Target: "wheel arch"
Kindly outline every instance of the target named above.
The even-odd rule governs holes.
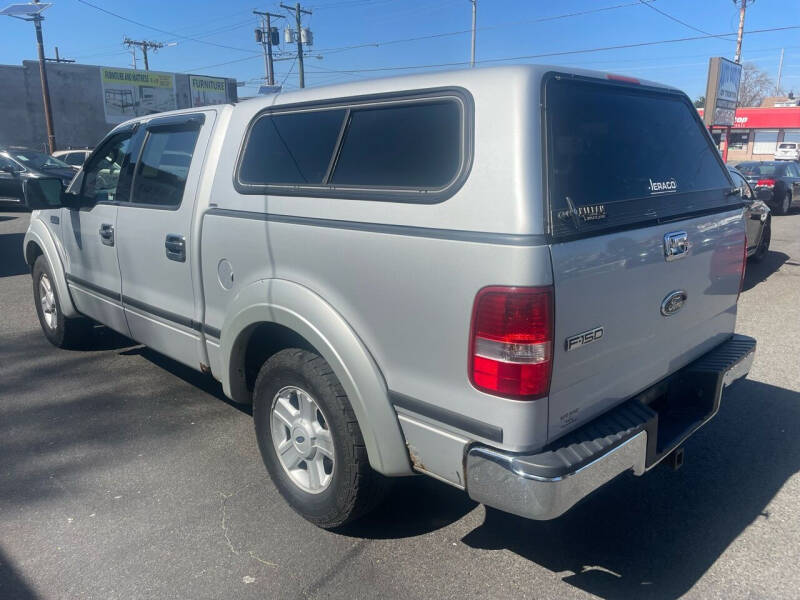
[[[223,368],[220,374],[224,392],[236,402],[251,402],[252,365],[255,339],[262,359],[281,349],[295,345],[316,351],[328,362],[347,394],[362,432],[371,466],[384,475],[406,475],[412,473],[404,440],[382,373],[364,344],[341,315],[319,296],[304,286],[281,279],[270,279],[256,282],[243,289],[236,297],[221,330],[220,347]]]
[[[49,230],[38,218],[32,217],[27,231],[23,240],[23,252],[26,263],[32,268],[39,255],[44,255],[50,266],[64,316],[71,318],[79,316],[74,306],[69,292],[62,262],[55,243]]]

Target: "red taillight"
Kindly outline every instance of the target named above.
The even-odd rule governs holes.
[[[774,187],[775,185],[775,180],[773,179],[759,179],[756,184],[757,186],[766,187]]]
[[[474,386],[486,392],[512,398],[530,400],[546,396],[549,390],[552,360],[553,320],[553,288],[503,287],[488,287],[479,291],[474,302],[471,331],[469,365],[470,379]]]
[[[622,75],[614,74],[607,74],[606,77],[609,80],[613,81],[617,81],[635,84],[639,85],[642,83],[636,78]]]

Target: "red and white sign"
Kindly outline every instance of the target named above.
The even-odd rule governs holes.
[[[757,107],[751,108],[737,108],[735,114],[733,129],[741,128],[746,129],[773,129],[800,128],[800,107],[767,107],[763,108]],[[703,109],[697,109],[702,117]]]

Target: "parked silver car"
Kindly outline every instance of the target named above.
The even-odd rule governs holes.
[[[65,192],[55,180],[37,180],[27,185],[26,200],[35,211],[23,247],[32,270],[34,301],[45,336],[59,347],[92,341],[86,324],[95,320],[221,381],[224,393],[236,402],[252,403],[256,437],[267,469],[281,494],[304,517],[323,527],[336,527],[363,514],[378,502],[386,477],[422,473],[463,490],[478,502],[533,519],[552,519],[624,471],[641,475],[663,461],[680,466],[684,440],[719,411],[724,388],[748,373],[756,340],[733,333],[746,253],[744,203],[690,100],[677,89],[609,74],[543,66],[514,66],[405,76],[303,90],[135,119],[113,129]]]

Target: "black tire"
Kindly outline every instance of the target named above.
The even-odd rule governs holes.
[[[764,259],[768,252],[771,239],[771,223],[768,219],[764,225],[764,226],[759,244],[755,253],[751,256],[751,260],[755,262],[760,262]]]
[[[386,479],[370,467],[363,438],[353,410],[341,385],[326,361],[316,353],[292,347],[276,353],[261,368],[254,385],[253,402],[253,414],[257,439],[262,458],[273,481],[281,494],[293,509],[310,522],[327,529],[339,527],[364,515],[381,501],[386,485]],[[273,438],[273,406],[281,392],[288,388],[303,391],[312,397],[323,417],[321,422],[332,440],[334,458],[326,488],[311,494],[294,480],[279,458]],[[295,430],[284,426],[289,435],[285,443],[291,444],[304,438],[299,434],[295,439]],[[298,468],[305,462],[307,471],[310,467],[306,460],[300,460]],[[279,438],[287,434],[277,431],[275,435]],[[314,454],[318,450],[307,449]]]
[[[91,322],[84,318],[65,318],[53,275],[48,262],[44,255],[40,255],[36,260],[32,270],[33,292],[36,309],[40,325],[46,338],[54,345],[60,348],[70,349],[81,348],[86,346],[91,336]],[[46,302],[54,311],[46,313],[42,302],[43,280],[44,279],[52,294],[51,298]]]
[[[789,213],[791,208],[792,200],[791,191],[786,191],[784,196],[780,203],[780,205],[776,207],[776,212],[781,215],[785,215]]]

